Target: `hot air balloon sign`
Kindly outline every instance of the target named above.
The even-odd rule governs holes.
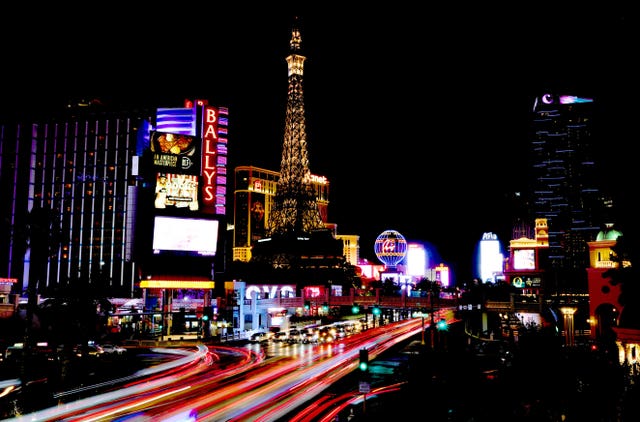
[[[399,263],[403,261],[407,254],[407,242],[403,235],[395,230],[386,230],[379,235],[376,239],[374,247],[374,251],[378,259],[385,265],[387,269],[395,268]]]

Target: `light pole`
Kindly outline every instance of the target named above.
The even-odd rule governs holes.
[[[435,334],[434,330],[435,326],[434,314],[433,297],[434,290],[432,284],[432,287],[429,293],[430,303],[430,314],[431,320],[429,330],[430,328],[431,340],[431,348],[434,349],[435,347]]]
[[[574,320],[574,315],[578,309],[570,306],[565,306],[560,308],[560,310],[563,316],[564,330],[565,330],[566,346],[571,347],[575,345]]]
[[[425,345],[425,314],[422,310],[420,311],[416,311],[412,313],[413,318],[414,317],[421,317],[421,345]]]

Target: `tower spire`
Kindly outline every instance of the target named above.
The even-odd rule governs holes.
[[[314,192],[311,185],[311,174],[309,169],[303,87],[303,73],[306,57],[300,54],[302,39],[297,17],[292,27],[290,43],[291,52],[286,58],[288,69],[288,94],[285,121],[285,127],[282,151],[280,174],[277,184],[273,207],[268,224],[268,236],[291,234],[304,235],[324,227]]]

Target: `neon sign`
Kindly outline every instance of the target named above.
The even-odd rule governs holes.
[[[217,149],[216,149],[218,138],[217,132],[218,116],[217,109],[210,107],[205,107],[203,123],[204,127],[203,134],[203,138],[202,171],[204,181],[202,189],[202,197],[204,205],[212,208],[215,204],[216,161]]]
[[[295,286],[291,285],[262,285],[264,286],[251,285],[246,288],[245,295],[245,299],[264,298],[287,297],[295,297]]]

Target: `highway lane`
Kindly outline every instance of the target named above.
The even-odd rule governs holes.
[[[20,417],[13,420],[65,420],[70,421],[145,420],[273,421],[283,417],[318,396],[326,389],[356,368],[360,349],[367,348],[371,359],[398,343],[420,333],[422,327],[420,318],[397,322],[365,331],[345,338],[335,343],[316,345],[305,349],[297,356],[270,357],[266,359],[253,349],[239,347],[233,352],[246,355],[239,363],[225,368],[214,362],[220,362],[214,356],[224,351],[214,346],[199,350],[180,366],[173,367],[170,372],[156,372],[143,380],[124,385],[117,390]]]

